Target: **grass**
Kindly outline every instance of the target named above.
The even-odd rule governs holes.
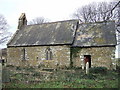
[[[116,71],[107,71],[105,74],[101,73],[91,73],[88,75],[87,76],[84,72],[80,72],[81,70],[82,69],[79,69],[75,70],[75,72],[69,71],[70,72],[66,71],[65,72],[58,70],[60,71],[54,71],[55,75],[53,74],[52,73],[50,77],[55,78],[54,76],[58,76],[58,78],[53,80],[47,81],[33,81],[35,77],[36,74],[38,78],[39,75],[42,75],[37,72],[34,72],[32,69],[32,76],[30,76],[27,74],[21,74],[19,73],[11,75],[14,77],[14,78],[15,79],[8,83],[4,83],[3,85],[3,88],[118,88],[118,72]],[[28,80],[32,80],[31,82]]]
[[[117,80],[112,81],[114,80],[108,82],[107,80],[97,80],[83,79],[77,79],[79,80],[75,80],[70,82],[66,81],[67,82],[61,81],[47,82],[37,83],[33,83],[29,84],[31,83],[25,84],[27,83],[20,83],[22,82],[18,83],[14,83],[8,84],[4,87],[7,88],[117,88],[117,82],[118,84]]]

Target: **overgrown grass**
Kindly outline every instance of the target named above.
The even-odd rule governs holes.
[[[117,80],[110,80],[112,81],[104,80],[98,80],[84,79],[76,79],[78,80],[70,81],[72,82],[66,81],[67,82],[61,81],[48,82],[36,83],[30,83],[32,84],[28,83],[29,84],[25,83],[20,83],[22,82],[16,83],[8,84],[5,86],[2,87],[7,88],[117,88],[118,85],[116,84],[118,83]]]
[[[56,77],[57,75],[57,79],[52,80],[48,81],[34,81],[36,75],[37,77],[41,75],[40,73],[33,71],[33,69],[28,69],[28,71],[32,70],[32,76],[28,75],[29,74],[24,74],[18,73],[13,75],[14,79],[15,80],[13,80],[9,83],[5,84],[4,82],[3,87],[4,88],[118,88],[118,72],[116,71],[108,71],[104,74],[100,72],[94,73],[93,72],[87,75],[82,71],[80,70],[82,69],[78,69],[73,72],[72,70],[68,71],[67,70],[65,71],[60,70],[52,72],[54,73],[49,77],[54,78],[55,78],[53,74],[55,74]]]

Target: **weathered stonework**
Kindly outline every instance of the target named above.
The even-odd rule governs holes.
[[[18,29],[7,45],[8,49],[7,63],[8,65],[19,66],[28,66],[26,67],[33,66],[37,66],[43,68],[45,67],[50,68],[61,68],[72,67],[72,66],[76,67],[80,67],[84,68],[86,62],[89,62],[89,66],[91,67],[95,67],[100,66],[109,68],[109,69],[113,67],[114,68],[116,67],[115,54],[116,39],[115,28],[115,22],[113,21],[104,22],[88,23],[84,23],[80,24],[78,20],[68,20],[55,22],[43,23],[44,24],[27,25],[27,20],[24,12],[22,14],[19,19],[18,28]]]
[[[38,66],[45,67],[54,68],[61,67],[59,68],[69,67],[70,63],[70,48],[67,46],[39,46],[35,47],[17,47],[8,48],[7,50],[8,56],[8,60],[7,64],[9,65],[20,66]],[[51,49],[52,53],[52,60],[46,60],[46,49],[49,47]],[[23,48],[25,49],[25,60],[23,60]]]
[[[8,54],[8,58],[7,63],[8,65],[21,66],[39,66],[45,68],[43,67],[50,68],[62,68],[69,67],[71,62],[70,59],[70,47],[68,46],[39,46],[37,47],[16,47],[8,48],[7,50]],[[107,67],[109,69],[114,69],[116,67],[115,54],[115,47],[93,47],[89,48],[80,48],[76,56],[74,57],[73,55],[72,60],[74,68],[75,67],[82,67],[84,58],[84,55],[91,55],[91,67],[99,67],[99,66],[103,67]],[[49,47],[51,49],[52,53],[52,60],[46,60],[46,49]],[[23,48],[25,48],[25,60],[23,60]],[[72,54],[74,54],[73,52]]]
[[[99,67],[99,66],[103,67],[107,67],[108,69],[115,68],[115,63],[116,65],[115,60],[115,47],[93,47],[89,48],[81,48],[81,50],[77,53],[77,57],[73,57],[73,66],[76,67],[82,67],[83,62],[84,58],[84,55],[91,55],[91,67]]]

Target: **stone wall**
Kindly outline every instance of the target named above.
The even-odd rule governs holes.
[[[8,54],[7,59],[7,65],[22,66],[38,66],[42,67],[57,68],[62,68],[69,67],[71,63],[71,61],[72,60],[74,68],[75,67],[82,67],[82,63],[84,59],[84,55],[91,55],[91,67],[99,67],[97,66],[107,67],[109,69],[114,68],[116,67],[115,52],[115,47],[99,47],[83,48],[74,48],[78,51],[71,51],[72,53],[72,58],[71,60],[70,58],[70,48],[71,47],[63,45],[65,46],[45,46],[29,47],[11,47],[7,49]],[[49,48],[50,48],[52,53],[52,60],[46,60],[46,49]],[[25,60],[23,60],[23,49],[25,49]]]
[[[8,57],[7,55],[8,60],[7,61],[7,65],[22,66],[33,66],[48,67],[52,68],[61,67],[61,68],[64,67],[69,67],[70,63],[70,50],[69,46],[65,46],[66,45],[62,46],[44,46],[28,47],[11,47],[7,49]],[[52,53],[52,60],[46,60],[46,49],[49,48],[50,48]],[[23,60],[23,49],[25,49],[25,60]]]
[[[76,67],[82,67],[83,62],[84,58],[84,55],[91,55],[91,67],[99,67],[99,66],[103,67],[107,67],[108,69],[115,68],[116,64],[115,55],[115,47],[93,47],[89,48],[80,48],[76,56],[74,58],[74,55],[72,60],[73,62],[73,66]]]

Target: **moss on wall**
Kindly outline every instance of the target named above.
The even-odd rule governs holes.
[[[77,47],[75,48],[71,48],[72,57],[74,58],[79,56],[78,55],[78,54],[81,50],[81,48]]]
[[[73,58],[79,57],[78,56],[78,55],[81,50],[82,49],[77,47],[75,48],[71,47],[70,50],[70,68],[74,67],[73,66]]]

